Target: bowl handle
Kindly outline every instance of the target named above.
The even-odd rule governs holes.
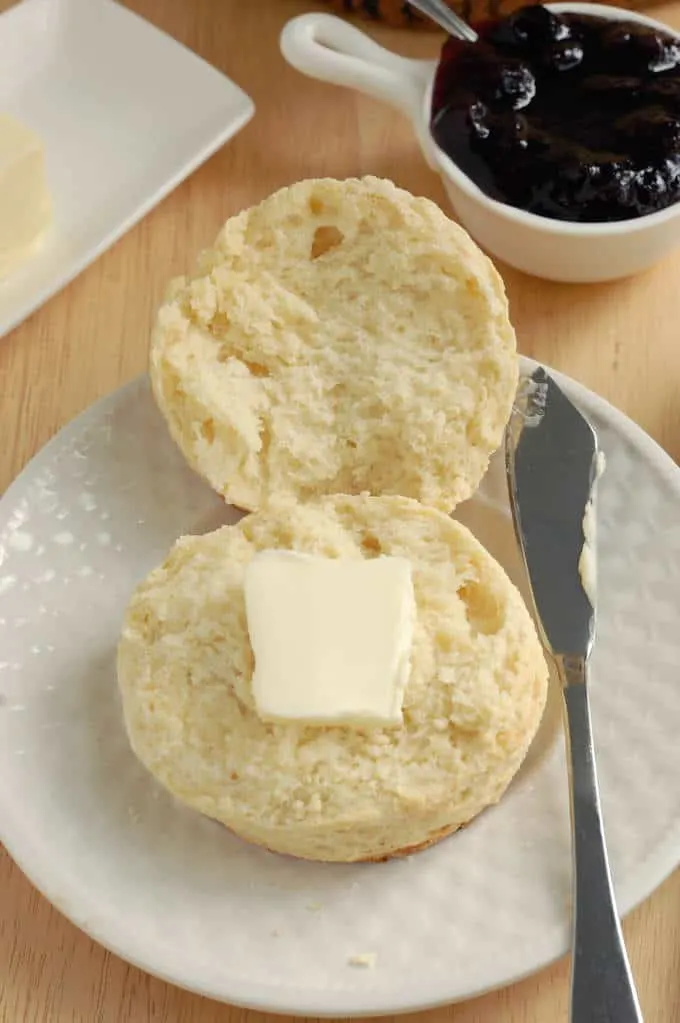
[[[354,88],[375,98],[385,101],[410,117],[419,129],[422,120],[425,96],[434,66],[432,61],[404,58],[380,46],[365,33],[338,17],[321,13],[310,13],[293,18],[283,27],[280,44],[283,55],[290,64],[305,75],[330,83]]]

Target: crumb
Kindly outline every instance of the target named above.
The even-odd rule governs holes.
[[[377,954],[373,952],[352,955],[348,959],[348,963],[350,966],[371,969],[375,967],[377,960]]]
[[[316,912],[320,911],[323,907],[322,903],[318,901],[311,901],[306,907],[308,911]]]
[[[271,931],[271,937],[276,938],[280,937],[280,932],[276,929]]]
[[[133,806],[128,806],[128,816],[132,823],[136,824],[140,822],[141,816],[138,810]]]

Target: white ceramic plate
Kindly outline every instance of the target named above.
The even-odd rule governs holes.
[[[44,141],[48,176],[54,204],[54,223],[35,255],[0,283],[0,336],[5,334],[84,269],[248,121],[255,110],[251,99],[228,78],[147,22],[111,0],[24,0],[0,15],[0,107],[34,128]]]
[[[133,585],[163,556],[178,534],[212,528],[230,512],[184,465],[153,405],[146,380],[139,380],[92,407],[47,445],[0,501],[0,836],[21,867],[52,902],[99,942],[152,973],[218,999],[294,1014],[343,1016],[411,1010],[472,996],[540,968],[568,949],[570,862],[565,767],[555,694],[530,757],[503,802],[456,836],[410,859],[377,865],[318,865],[290,860],[244,844],[216,824],[182,807],[157,786],[132,755],[122,727],[113,659],[123,610]],[[680,471],[645,434],[598,397],[558,377],[599,428],[608,466],[600,487],[600,622],[592,695],[604,810],[617,892],[624,912],[649,893],[680,860],[680,693],[678,689],[680,574]],[[460,512],[514,575],[519,566],[505,503],[501,465],[495,464],[479,496]],[[349,956],[376,952],[375,969],[352,968]]]

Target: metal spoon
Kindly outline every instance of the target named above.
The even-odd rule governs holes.
[[[478,40],[478,34],[461,18],[456,14],[441,0],[408,0],[411,6],[427,16],[449,34],[472,44]]]

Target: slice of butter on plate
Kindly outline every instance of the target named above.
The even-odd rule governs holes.
[[[52,199],[52,224],[39,244],[9,265],[0,279],[0,338],[80,273],[244,125],[255,112],[251,99],[228,77],[121,4],[108,0],[23,0],[0,14],[0,111],[33,130],[43,146],[47,181]],[[125,301],[124,287],[121,282],[120,300]]]
[[[330,559],[277,549],[256,554],[247,567],[244,585],[248,629],[255,660],[252,688],[257,711],[263,720],[357,727],[388,727],[401,725],[403,699],[409,675],[416,610],[410,561],[399,556],[370,559]]]

